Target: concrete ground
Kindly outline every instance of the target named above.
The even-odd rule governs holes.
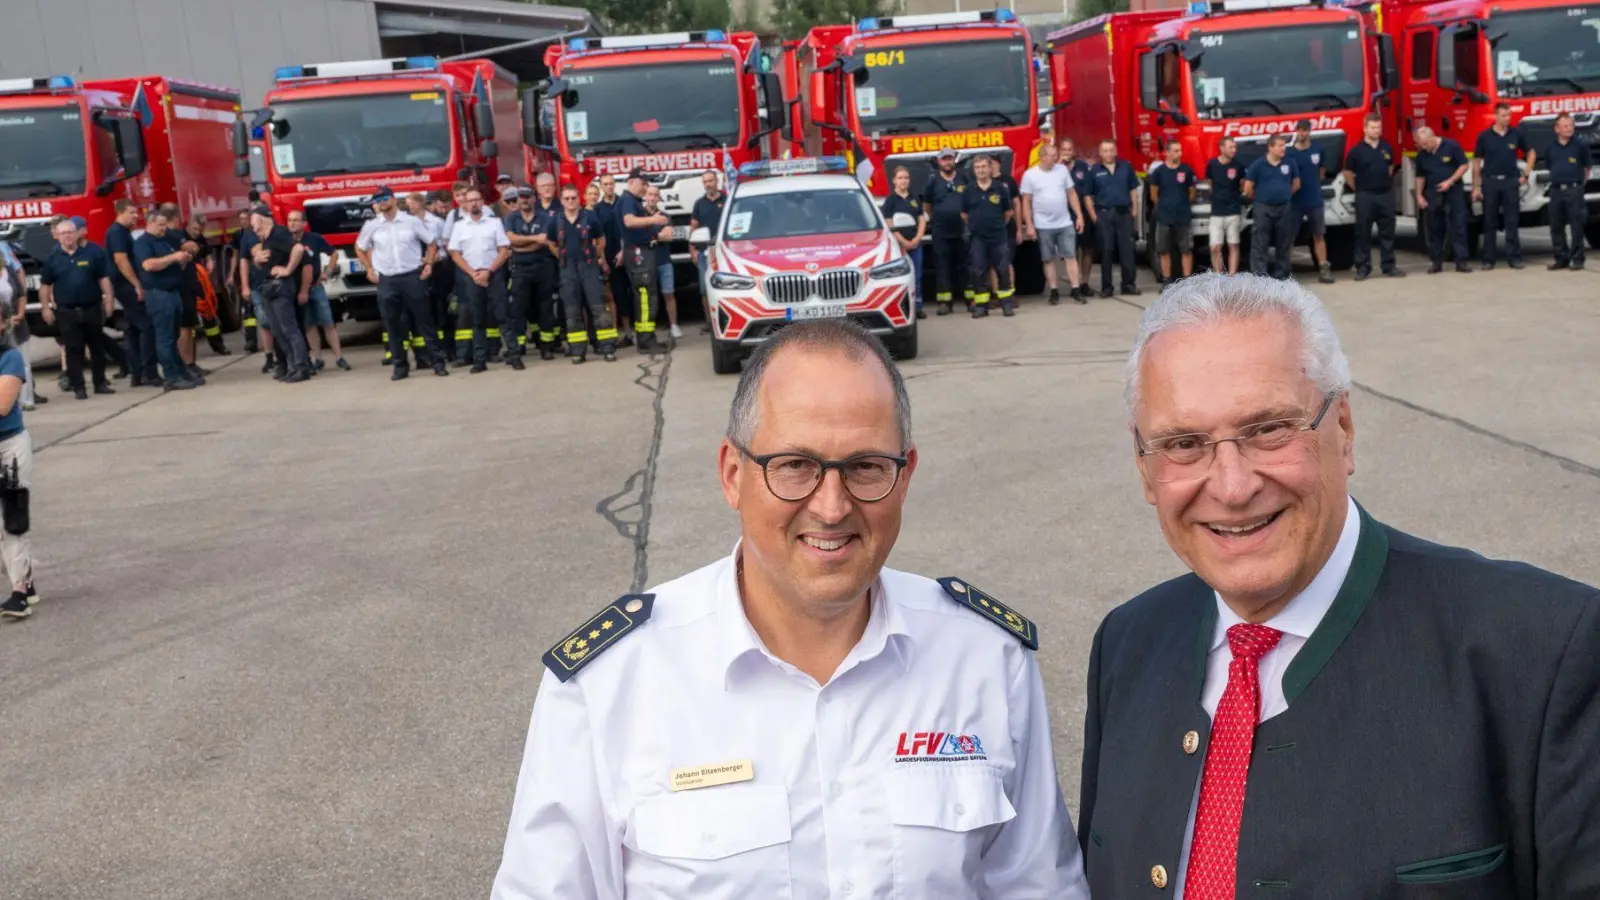
[[[18,900],[97,898],[484,898],[499,857],[543,650],[617,594],[667,579],[728,552],[737,530],[716,486],[713,457],[735,379],[712,375],[706,343],[695,327],[671,359],[534,363],[528,373],[422,375],[391,385],[372,344],[350,352],[356,370],[284,387],[258,373],[260,357],[231,357],[201,391],[170,395],[130,390],[80,403],[62,396],[27,417],[38,446],[33,537],[43,602],[29,621],[0,624],[1,895]],[[922,458],[892,566],[966,578],[1037,620],[1064,790],[1076,802],[1086,660],[1093,629],[1107,609],[1180,570],[1136,484],[1120,398],[1120,370],[1140,309],[1122,299],[1052,307],[1030,298],[1015,319],[928,318],[919,359],[906,364]],[[1404,254],[1408,278],[1322,287],[1354,366],[1359,498],[1378,518],[1419,533],[1600,583],[1594,527],[1600,519],[1599,273],[1547,273],[1536,256],[1527,271],[1423,276],[1424,260]]]

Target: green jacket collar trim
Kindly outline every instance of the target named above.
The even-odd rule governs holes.
[[[1389,548],[1387,531],[1357,502],[1361,525],[1360,534],[1350,568],[1332,606],[1285,672],[1282,683],[1285,699],[1291,704],[1310,684],[1325,666],[1356,624],[1374,594],[1385,567]],[[1201,613],[1196,641],[1195,695],[1197,700],[1203,690],[1209,653],[1218,615],[1213,589],[1201,582]]]

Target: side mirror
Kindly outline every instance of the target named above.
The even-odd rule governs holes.
[[[780,76],[771,72],[760,75],[761,92],[765,109],[765,116],[769,126],[776,117],[782,114],[786,107]]]
[[[1145,109],[1156,110],[1160,107],[1157,67],[1158,55],[1152,52],[1146,54],[1140,58],[1140,68],[1139,85],[1141,104]]]
[[[233,149],[236,156],[242,160],[248,155],[249,143],[249,125],[241,118],[235,120],[233,127]]]
[[[481,148],[482,153],[485,158],[498,158],[500,154],[498,143],[494,140],[493,139],[482,141]]]
[[[890,224],[892,229],[898,229],[915,228],[917,223],[915,219],[908,214],[901,212],[893,216]]]
[[[1158,100],[1158,109],[1164,115],[1171,117],[1176,124],[1185,126],[1190,124],[1190,121],[1186,114],[1172,109],[1169,103],[1164,100]]]
[[[692,230],[689,236],[688,242],[696,248],[703,249],[709,245],[712,239],[709,228],[701,226]]]
[[[1454,47],[1456,35],[1462,30],[1462,25],[1450,25],[1441,29],[1436,44],[1436,63],[1435,80],[1438,87],[1447,90],[1455,90],[1459,82],[1456,71]]]
[[[1377,34],[1379,66],[1382,80],[1380,93],[1385,95],[1396,90],[1400,82],[1400,78],[1393,37],[1385,33]]]
[[[528,146],[538,146],[543,143],[541,139],[539,117],[541,98],[538,89],[529,89],[521,94],[521,114],[523,138],[523,143]]]
[[[144,173],[147,167],[146,150],[139,120],[129,118],[115,120],[115,132],[118,155],[122,170],[122,180],[131,179]]]
[[[476,128],[478,135],[481,139],[491,139],[495,137],[495,124],[492,107],[485,101],[480,99],[474,105],[474,115]]]
[[[235,159],[234,168],[235,177],[246,178],[249,176],[249,164],[246,158]]]

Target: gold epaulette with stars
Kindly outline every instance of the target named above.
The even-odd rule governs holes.
[[[542,659],[547,668],[564,683],[602,652],[649,619],[653,608],[654,594],[628,594],[619,598],[544,654]]]
[[[1009,631],[1031,650],[1038,650],[1038,630],[1033,622],[961,579],[946,577],[937,581],[952,599],[970,608]]]

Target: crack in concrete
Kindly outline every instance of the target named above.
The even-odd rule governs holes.
[[[649,533],[653,508],[653,495],[665,424],[664,397],[672,362],[672,353],[653,353],[648,361],[638,365],[641,374],[633,383],[654,395],[652,403],[654,426],[650,447],[643,467],[628,475],[619,491],[600,499],[595,508],[596,513],[612,525],[619,535],[633,543],[635,555],[630,592],[639,592],[648,585]],[[624,514],[636,509],[637,515],[624,518]],[[617,503],[631,497],[631,502]]]
[[[158,390],[153,394],[143,398],[86,424],[55,439],[35,447],[34,451],[35,455],[62,444],[90,430],[142,406],[166,396],[166,390]],[[256,355],[247,353],[236,356],[227,362],[216,367],[212,373],[219,372]],[[126,386],[121,389],[132,391],[133,388]],[[88,441],[78,443],[93,443]]]

